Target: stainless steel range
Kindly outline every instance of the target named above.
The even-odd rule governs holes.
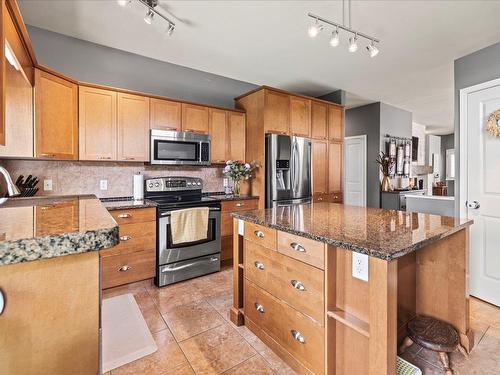
[[[220,238],[221,209],[220,202],[212,198],[202,196],[202,180],[198,178],[184,177],[165,177],[145,180],[145,198],[153,200],[158,203],[157,214],[157,271],[155,280],[156,286],[163,286],[191,278],[219,271],[220,267],[220,251],[221,247]],[[173,245],[170,224],[170,215],[173,210],[185,209],[192,207],[209,207],[209,219],[206,239],[194,242],[189,242]]]

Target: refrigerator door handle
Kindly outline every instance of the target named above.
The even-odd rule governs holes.
[[[292,181],[291,186],[292,184],[292,197],[295,197],[298,189],[297,178],[299,165],[298,164],[298,153],[297,142],[296,137],[293,137],[292,140],[291,158],[292,160],[291,173]]]

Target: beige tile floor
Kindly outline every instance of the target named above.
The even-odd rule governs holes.
[[[114,370],[105,375],[156,375],[221,374],[234,375],[295,374],[295,372],[270,350],[267,346],[245,327],[236,327],[229,320],[229,311],[232,301],[232,269],[226,269],[221,272],[190,280],[159,289],[146,282],[135,283],[105,291],[103,297],[107,298],[126,293],[133,293],[158,346],[158,351],[152,354]],[[467,360],[456,352],[451,355],[451,362],[456,375],[500,375],[500,310],[473,298],[471,306],[472,325],[476,338],[476,346]],[[404,354],[404,358],[420,367],[425,375],[443,374],[436,354],[415,345]]]

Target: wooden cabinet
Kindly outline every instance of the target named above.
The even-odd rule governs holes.
[[[344,137],[343,115],[344,111],[342,107],[338,107],[336,106],[330,105],[328,109],[328,129],[329,139],[333,140],[342,141]]]
[[[72,82],[66,80],[36,68],[35,76],[35,157],[42,158],[78,160],[78,86]]]
[[[321,102],[313,101],[311,107],[311,137],[315,139],[328,139],[328,105]]]
[[[79,134],[80,156],[80,160],[116,160],[117,156],[117,95],[116,91],[99,89],[85,86],[79,86]]]
[[[343,176],[343,144],[340,142],[330,142],[328,156],[329,172],[328,176],[329,184],[329,192],[342,192],[343,184],[342,180]]]
[[[311,100],[302,98],[300,97],[290,96],[290,134],[303,137],[309,137],[311,132]]]
[[[313,179],[312,183],[313,189],[313,195],[320,194],[326,194],[328,191],[328,182],[327,178],[328,174],[328,142],[321,140],[312,140],[312,165]]]
[[[181,131],[182,107],[180,102],[171,101],[153,98],[150,98],[150,129]]]
[[[246,158],[245,148],[246,150],[246,117],[244,113],[242,113],[227,111],[227,122],[229,143],[229,149],[227,159],[241,161],[246,161],[245,156]]]
[[[209,129],[209,111],[208,107],[186,103],[182,103],[182,131],[200,133],[207,134]]]
[[[117,160],[132,161],[149,161],[149,98],[142,96],[120,93],[117,94],[118,103],[117,107],[118,113],[117,119],[118,127],[118,155]]]
[[[211,162],[220,164],[225,162],[228,158],[228,145],[227,116],[226,111],[217,109],[209,109],[209,133],[211,137]]]
[[[290,103],[289,95],[287,94],[265,89],[265,101],[264,124],[265,133],[274,133],[287,134],[289,133]]]

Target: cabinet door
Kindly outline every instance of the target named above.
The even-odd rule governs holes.
[[[93,88],[84,86],[79,86],[79,134],[80,156],[80,160],[116,160],[117,154],[117,139],[116,135],[117,129],[116,111],[117,101],[117,93],[113,91]]]
[[[131,161],[149,161],[149,152],[149,98],[141,96],[121,93],[118,93],[118,160]]]
[[[214,109],[209,109],[209,133],[211,137],[211,163],[224,163],[226,160],[228,152],[227,131],[227,118],[226,111],[222,110]]]
[[[293,135],[308,137],[310,136],[310,132],[311,106],[311,100],[306,99],[298,97],[290,96],[290,133]]]
[[[209,112],[208,107],[184,103],[182,103],[182,131],[201,133],[207,134],[209,129]]]
[[[343,132],[344,134],[343,121],[343,108],[335,106],[329,106],[328,111],[328,117],[329,139],[341,141],[344,137]]]
[[[329,146],[329,192],[342,192],[343,161],[343,144],[340,142],[331,142]]]
[[[229,150],[228,159],[233,160],[244,162],[245,160],[246,134],[246,118],[245,114],[241,113],[232,112],[228,112],[228,126],[229,146]]]
[[[36,69],[35,74],[35,130],[36,134],[35,153],[36,157],[74,160],[78,160],[78,85],[43,71]]]
[[[265,90],[265,103],[264,124],[265,132],[285,134],[289,133],[290,100],[289,95],[269,90]]]
[[[150,98],[150,128],[153,129],[168,130],[181,131],[181,122],[182,114],[181,103],[179,102],[170,101],[153,98]]]
[[[313,194],[323,194],[327,193],[328,189],[327,173],[328,171],[328,145],[327,141],[321,140],[312,140],[312,158],[313,180]]]
[[[311,137],[317,139],[327,139],[328,137],[327,116],[328,108],[327,104],[313,101],[311,107]]]

